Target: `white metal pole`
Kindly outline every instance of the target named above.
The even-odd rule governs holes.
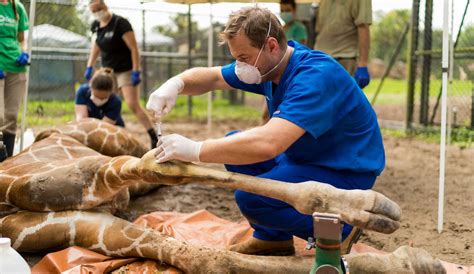
[[[453,39],[454,27],[454,0],[451,3],[451,15],[450,20],[451,24],[449,34],[449,69],[448,78],[447,101],[447,144],[450,145],[451,143],[452,131],[454,114],[452,110],[451,103],[448,99],[449,95],[452,94],[453,78],[454,72],[453,74],[454,64],[454,43]]]
[[[445,167],[446,145],[446,127],[447,105],[447,88],[448,82],[449,60],[449,0],[444,0],[443,21],[443,34],[442,57],[442,90],[441,113],[441,131],[440,150],[439,173],[438,214],[438,225],[437,227],[438,233],[441,233],[443,229],[444,205],[444,197],[445,175]]]
[[[27,42],[27,51],[29,55],[31,60],[32,53],[33,31],[35,19],[36,11],[36,0],[31,0],[30,4],[29,19],[29,28]],[[25,130],[26,117],[27,109],[28,98],[30,71],[31,66],[27,71],[26,74],[26,90],[24,96],[23,105],[23,109],[21,126],[20,143],[20,147],[19,151],[23,150],[23,145],[24,141],[23,134]]]
[[[210,22],[208,38],[208,67],[212,67],[213,65],[213,35],[214,37],[213,28],[213,4],[211,0],[210,5]],[[208,130],[210,130],[212,126],[212,91],[208,91],[207,101],[207,105],[208,107],[207,112],[207,124]]]

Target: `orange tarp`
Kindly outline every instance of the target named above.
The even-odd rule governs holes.
[[[235,223],[221,219],[203,209],[196,212],[188,214],[172,212],[157,212],[141,216],[134,223],[153,228],[160,232],[193,245],[220,248],[245,240],[252,235],[252,230],[247,223]],[[153,260],[149,260],[133,258],[125,258],[119,259],[106,256],[78,247],[71,247],[61,251],[49,254],[32,268],[32,273],[99,273],[108,272],[119,269],[127,270],[131,273],[181,273],[178,269],[161,264]],[[468,267],[443,262],[449,273],[456,274],[466,273],[474,274],[474,266]],[[351,253],[372,252],[384,252],[363,244],[355,244],[352,249]],[[306,255],[315,252],[305,250],[305,241],[295,238],[298,255]]]

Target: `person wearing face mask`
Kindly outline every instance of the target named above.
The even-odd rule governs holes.
[[[17,126],[17,119],[19,107],[26,90],[26,76],[27,66],[29,62],[29,56],[25,39],[24,32],[29,29],[27,13],[21,2],[17,0],[0,0],[0,130],[3,135],[3,142],[5,145],[8,157],[13,156]]]
[[[92,78],[93,68],[100,53],[101,61],[103,67],[108,67],[114,69],[115,81],[119,92],[123,97],[130,110],[134,113],[138,120],[145,128],[150,138],[152,149],[156,146],[158,138],[151,119],[140,105],[138,84],[141,82],[140,73],[140,61],[137,43],[134,34],[132,27],[128,20],[118,15],[111,13],[103,0],[90,0],[89,4],[89,8],[96,20],[92,24],[91,30],[94,35],[93,43],[84,77],[88,80]]]
[[[298,42],[301,44],[306,45],[308,37],[307,31],[305,25],[301,21],[297,20],[296,15],[296,4],[294,0],[281,0],[280,3],[280,16],[285,23],[284,27],[285,33],[287,40],[293,40]]]
[[[99,119],[118,126],[125,127],[124,121],[121,116],[121,105],[122,103],[119,97],[113,93],[114,87],[114,79],[112,70],[109,68],[103,68],[95,72],[89,84],[84,84],[80,86],[76,93],[75,102],[75,106],[76,122],[89,117]]]
[[[370,26],[372,22],[372,0],[348,0],[344,1],[324,0],[319,0],[319,4],[316,27],[317,38],[313,49],[324,51],[334,57],[354,77],[360,88],[366,87],[370,82],[370,75],[367,67],[370,47]]]
[[[146,106],[159,117],[171,112],[178,95],[199,95],[212,90],[240,89],[265,96],[271,118],[266,124],[240,132],[233,132],[222,138],[194,141],[176,133],[160,138],[155,154],[157,163],[175,160],[190,162],[223,163],[227,170],[254,176],[294,183],[313,181],[330,184],[341,189],[371,189],[385,165],[384,147],[376,115],[367,99],[352,77],[338,62],[323,52],[311,50],[295,41],[288,41],[277,17],[267,9],[256,6],[243,8],[231,14],[221,37],[222,42],[227,44],[232,55],[237,61],[223,67],[203,68],[193,68],[171,78],[151,94]],[[273,199],[238,190],[234,193],[236,201],[241,211],[255,230],[252,238],[241,244],[230,246],[230,250],[246,254],[275,255],[289,255],[294,253],[293,236],[306,239],[313,236],[313,222],[311,216],[302,214],[286,203]],[[353,238],[348,236],[353,228],[345,224],[342,235],[346,244]]]

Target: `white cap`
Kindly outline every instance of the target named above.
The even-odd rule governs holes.
[[[0,247],[9,247],[11,246],[11,242],[10,238],[2,238],[4,237],[0,238]]]

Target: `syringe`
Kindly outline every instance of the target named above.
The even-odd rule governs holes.
[[[156,123],[157,134],[158,140],[160,139],[162,135],[161,126],[161,119],[158,119],[158,121]]]

